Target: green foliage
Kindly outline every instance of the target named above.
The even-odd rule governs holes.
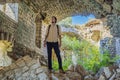
[[[94,72],[98,72],[96,71],[98,70],[102,67],[105,66],[109,66],[113,64],[115,62],[120,59],[120,56],[117,55],[112,58],[110,54],[109,54],[107,50],[104,54],[100,54],[99,57],[99,62],[94,64],[92,71],[93,69]]]
[[[66,50],[71,50],[67,53],[64,54],[68,54],[70,55],[66,55],[66,58],[64,62],[63,63],[63,67],[66,71],[68,67],[71,63],[72,65],[72,56],[71,52],[72,52],[78,56],[76,56],[77,60],[77,63],[83,66],[85,69],[94,71],[95,72],[100,69],[100,68],[104,66],[108,66],[112,64],[117,60],[120,59],[120,57],[118,56],[113,57],[115,58],[111,58],[111,56],[107,50],[104,54],[100,54],[99,49],[99,48],[93,45],[87,41],[85,40],[78,40],[78,39],[74,37],[70,37],[66,35],[62,38],[62,48]],[[56,70],[58,69],[58,67],[57,60],[56,62],[55,60],[53,65]]]
[[[62,45],[63,43],[62,47],[65,49],[72,50],[79,50],[80,48],[79,43],[80,45],[79,39],[78,41],[76,37],[74,37],[72,38],[65,35],[62,39]]]
[[[70,56],[68,57],[64,60],[62,65],[64,70],[67,70],[69,65],[72,63],[71,58]],[[59,69],[58,65],[59,67],[58,62],[57,60],[54,60],[52,64],[54,69],[54,70],[58,70]]]

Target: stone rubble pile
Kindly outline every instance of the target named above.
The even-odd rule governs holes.
[[[87,73],[84,68],[80,65],[76,65],[76,67],[75,67],[72,65],[71,64],[69,68],[66,72],[65,70],[65,74],[57,72],[51,73],[52,74],[47,73],[49,77],[50,80],[84,80],[84,76],[88,74]]]
[[[26,56],[24,57],[19,59],[14,63],[7,67],[2,68],[0,71],[0,80],[48,80],[48,78],[44,71],[43,70],[41,65],[39,59],[33,59],[28,56]]]
[[[58,71],[56,71],[50,74],[48,71],[47,66],[45,64],[47,62],[43,62],[44,64],[44,67],[42,63],[41,65],[41,62],[39,58],[33,59],[28,56],[26,56],[24,57],[19,59],[14,63],[7,67],[4,67],[0,69],[0,80],[120,80],[120,64],[116,64],[108,67],[102,67],[96,74],[92,72],[86,70],[80,65],[75,65],[77,66],[70,65],[67,71],[65,71],[65,74],[61,73]]]
[[[84,80],[120,80],[120,65],[118,64],[119,65],[114,65],[107,67],[103,67],[99,70],[97,74],[92,75],[90,74],[86,76],[85,76]]]

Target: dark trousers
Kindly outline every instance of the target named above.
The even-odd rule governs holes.
[[[52,67],[52,48],[53,48],[56,54],[58,61],[59,65],[59,69],[62,69],[62,62],[60,54],[60,50],[59,47],[58,42],[47,42],[47,46],[48,58],[48,69],[50,69],[51,71]]]

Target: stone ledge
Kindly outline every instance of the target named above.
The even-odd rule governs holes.
[[[41,65],[38,60],[40,59],[36,59],[32,58],[28,55],[19,59],[15,62],[9,66],[8,67],[4,67],[4,68],[0,70],[0,80],[3,80],[1,79],[6,80],[15,80],[13,79],[18,80],[27,80],[31,79],[34,80],[35,78],[35,80],[39,78],[37,75],[39,74],[40,75],[46,75],[47,76],[42,69]],[[44,76],[43,77],[44,79]]]

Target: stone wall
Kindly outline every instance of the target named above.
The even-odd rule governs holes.
[[[2,12],[0,12],[0,29],[5,31],[6,32],[13,34],[15,39],[13,51],[12,53],[14,53],[9,55],[14,59],[17,59],[26,55],[30,55],[32,57],[37,54],[39,53],[40,55],[41,51],[38,47],[37,49],[37,46],[35,44],[36,31],[35,18],[36,15],[34,13],[27,5],[23,3],[19,3],[19,11],[18,18],[18,22],[16,22],[9,17],[7,15]]]
[[[113,34],[113,37],[120,37],[120,16],[116,14],[111,14],[113,15],[108,15],[107,18],[107,23],[111,33],[112,36]]]
[[[28,7],[23,3],[19,3],[19,12],[18,21],[18,25],[16,33],[16,39],[17,43],[23,44],[27,47],[32,48],[35,46],[35,29],[36,31],[34,20],[35,22],[35,16],[33,12],[31,12],[33,11],[28,8],[30,7]]]
[[[116,53],[116,44],[115,46],[116,41],[115,38],[105,37],[107,38],[105,38],[101,40],[100,41],[100,53],[104,54],[104,52],[105,54],[107,50],[111,55],[113,57],[114,57]]]
[[[22,58],[17,60],[16,62],[7,67],[4,67],[4,68],[0,70],[0,80],[48,80],[48,78],[46,74],[42,68],[41,64],[40,63],[38,58],[34,59],[33,59],[28,56],[26,56]]]
[[[18,27],[15,29],[17,29],[15,37],[16,38],[14,50],[14,54],[15,52],[19,58],[20,55],[21,57],[26,55],[27,54],[31,55],[29,56],[36,54],[35,52],[36,52],[36,47],[38,51],[37,52],[38,53],[40,53],[40,49],[37,48],[35,44],[36,31],[35,18],[36,15],[34,13],[27,5],[21,2],[20,4],[19,2],[19,8],[18,23]]]
[[[101,45],[100,43],[101,47],[100,48],[102,53],[104,53],[104,49],[108,50],[111,55],[114,56],[115,54],[120,55],[119,51],[120,53],[120,46],[119,48],[120,44],[120,16],[117,14],[110,14],[112,15],[108,15],[107,18],[107,25],[110,30],[110,34],[114,37],[110,38],[105,38],[102,40],[101,41]]]
[[[0,11],[0,30],[2,30],[9,33],[14,34],[16,31],[17,26],[18,28],[17,22],[16,22],[7,16],[7,15]]]
[[[40,53],[41,52],[36,51],[36,50],[31,48],[31,50],[28,46],[27,48],[24,44],[22,44],[15,42],[14,45],[15,43],[13,50],[13,52],[8,54],[10,55],[8,56],[10,56],[15,60],[19,59],[20,58],[26,56],[24,55],[28,55],[33,58],[34,57],[38,56]],[[39,53],[39,54],[38,55],[38,53]]]

